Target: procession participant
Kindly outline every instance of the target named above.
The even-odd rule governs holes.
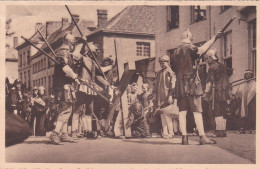
[[[132,105],[135,101],[136,103],[137,97],[137,93],[138,87],[137,83],[132,83],[130,87],[131,90],[130,91],[127,96],[128,102],[128,106]]]
[[[256,82],[254,78],[253,80],[253,72],[250,70],[246,70],[245,74],[244,75],[244,79],[248,81],[242,84],[239,87],[237,94],[241,101],[240,104],[241,105],[239,111],[240,109],[240,115],[239,113],[240,120],[239,124],[240,128],[239,134],[245,134],[245,130],[248,129],[250,130],[250,134],[256,127]],[[251,79],[252,79],[252,80],[248,80]]]
[[[197,67],[194,69],[195,64],[194,63],[206,50],[210,48],[208,47],[212,46],[215,41],[222,36],[222,32],[218,31],[217,35],[213,36],[210,40],[200,47],[197,47],[192,44],[192,34],[187,30],[182,33],[181,38],[181,45],[176,49],[171,57],[171,63],[173,71],[176,73],[177,82],[176,85],[176,95],[178,99],[178,104],[180,112],[179,113],[179,123],[182,134],[182,144],[187,146],[188,141],[186,125],[186,121],[187,109],[190,108],[193,113],[196,125],[198,129],[200,137],[200,144],[211,144],[216,142],[207,138],[204,132],[204,129],[202,115],[201,95],[203,94],[202,88],[198,74],[198,69]]]
[[[109,121],[108,117],[110,104],[101,97],[97,95],[94,100],[94,109],[96,113],[97,111],[97,119],[98,117],[101,124],[97,123],[96,122],[98,134],[99,135],[102,137],[106,137],[107,136],[106,133],[109,129]],[[110,67],[108,71],[103,71],[106,77],[109,84],[112,85],[113,85],[114,80],[115,80],[113,76],[113,71],[112,66],[113,68],[114,60],[111,58],[113,57],[104,57],[102,60],[101,65],[101,69],[103,68]],[[110,93],[114,91],[113,90],[110,86],[109,88],[107,88],[102,92],[104,96],[105,96],[111,100],[112,98],[113,93]],[[97,80],[97,84],[101,86],[105,87],[107,86],[103,86],[101,82],[100,84]]]
[[[36,116],[36,112],[35,108],[36,108],[34,105],[35,98],[38,96],[38,87],[35,86],[33,89],[33,91],[31,99],[31,103],[32,107],[31,112],[31,117],[30,121],[29,125],[30,123],[30,128],[34,130],[32,131],[35,131],[33,127],[34,122],[36,119],[35,120]],[[33,132],[33,135],[35,135],[35,132]]]
[[[99,83],[103,84],[104,88],[108,88],[109,84],[103,77],[101,72],[98,68],[97,63],[94,62],[90,53],[91,52],[95,54],[97,52],[98,48],[92,43],[88,43],[89,46],[91,51],[90,52],[87,48],[86,50],[86,40],[82,41],[78,41],[80,42],[76,48],[74,55],[75,65],[78,69],[79,78],[89,83],[90,84],[99,91],[103,90],[103,88],[102,88],[96,84],[96,81],[101,82]],[[93,104],[94,98],[98,95],[95,91],[84,84],[80,84],[77,88],[78,88],[77,97],[77,101],[74,106],[75,108],[73,112],[72,123],[72,136],[75,137],[75,133],[77,132],[79,119],[79,113],[82,108],[82,105],[85,105],[85,115],[83,115],[82,120],[83,126],[85,126],[84,136],[87,138],[97,138],[97,137],[96,133],[92,130],[92,115],[94,112],[93,108]],[[107,71],[112,68],[112,66],[108,66],[101,70],[103,70]]]
[[[47,96],[45,94],[45,88],[42,86],[41,85],[38,89],[38,94],[36,98],[34,100],[34,107],[36,118],[36,122],[35,135],[38,136],[45,136],[46,134],[45,123],[46,115],[48,112],[49,100]]]
[[[173,104],[173,93],[175,86],[176,78],[175,74],[170,67],[170,59],[168,55],[164,55],[159,58],[160,67],[161,65],[161,70],[157,73],[155,87],[155,106],[160,109],[166,108],[172,104]],[[169,115],[168,116],[169,112],[164,112],[160,111],[160,113],[162,125],[163,130],[162,137],[166,139],[171,138],[174,136],[172,119]],[[166,110],[169,111],[173,111],[170,109]]]
[[[216,50],[215,49],[211,49],[206,52],[206,56],[205,60],[207,61],[209,67],[208,72],[206,88],[205,93],[204,95],[208,95],[208,97],[211,96],[210,106],[209,109],[209,113],[213,114],[215,117],[216,129],[214,133],[211,135],[214,137],[226,137],[226,119],[224,118],[226,114],[227,104],[230,104],[230,97],[229,93],[230,87],[228,69],[228,67],[222,63],[219,62],[216,54]]]
[[[147,125],[147,121],[145,117],[144,110],[142,104],[137,101],[133,103],[132,104],[131,106],[130,104],[128,118],[126,125],[126,129],[127,128],[131,127],[131,131],[132,137],[138,138],[142,137],[146,138],[150,138],[151,137],[148,124]]]
[[[54,86],[53,86],[55,94],[55,100],[59,105],[59,110],[60,110],[59,114],[57,118],[57,122],[54,130],[50,137],[51,141],[55,144],[59,144],[61,142],[59,141],[66,142],[74,142],[74,140],[68,135],[67,130],[67,123],[70,116],[72,112],[72,105],[75,101],[76,100],[73,86],[72,85],[75,81],[78,85],[80,83],[78,79],[78,75],[73,71],[71,67],[73,63],[71,52],[71,50],[73,47],[76,41],[75,37],[73,36],[71,32],[66,32],[63,37],[63,44],[58,51],[56,55],[57,55],[56,59],[61,63],[59,64],[55,64],[54,71],[54,83],[53,81]],[[59,136],[60,132],[62,132],[61,136]]]
[[[149,106],[148,97],[151,93],[150,93],[149,89],[149,85],[146,83],[145,82],[142,86],[142,90],[143,92],[139,95],[137,97],[140,102],[143,106],[144,109],[148,107]]]

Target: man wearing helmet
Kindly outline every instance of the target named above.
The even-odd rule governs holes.
[[[226,114],[227,104],[230,104],[230,97],[229,93],[230,88],[228,67],[222,63],[218,62],[218,58],[216,54],[216,50],[215,49],[211,49],[206,52],[206,56],[205,60],[207,61],[209,67],[208,72],[206,88],[204,96],[211,95],[209,112],[215,116],[216,129],[214,133],[214,134],[211,135],[214,137],[226,137],[226,120],[224,117]],[[208,98],[210,97],[206,97],[204,98]]]
[[[187,109],[190,108],[194,115],[195,122],[199,132],[200,138],[200,143],[205,144],[216,143],[205,136],[202,115],[201,95],[203,94],[202,88],[198,74],[198,69],[194,68],[196,60],[200,58],[200,56],[208,50],[210,46],[212,46],[215,41],[222,36],[222,32],[218,31],[217,35],[213,36],[210,40],[200,47],[197,47],[192,44],[192,34],[188,31],[183,32],[181,36],[181,45],[176,49],[171,57],[171,63],[172,69],[176,74],[176,95],[178,99],[178,104],[180,112],[179,113],[179,121],[180,127],[182,134],[182,144],[187,146],[188,141],[186,125],[186,121]]]
[[[57,120],[56,126],[53,133],[52,133],[50,137],[51,141],[55,144],[59,144],[60,141],[67,142],[74,142],[74,140],[70,137],[69,136],[67,132],[67,123],[70,116],[72,112],[72,105],[75,101],[75,96],[73,84],[75,82],[79,83],[78,76],[73,70],[72,68],[73,64],[73,57],[71,53],[73,50],[74,45],[75,47],[76,40],[74,36],[73,36],[71,32],[66,32],[64,35],[63,40],[63,44],[57,52],[56,55],[56,60],[60,62],[60,64],[55,64],[54,71],[54,82],[53,80],[54,87],[53,85],[54,90],[55,100],[59,105],[60,112],[59,113]],[[62,132],[62,136],[59,136],[60,132]]]
[[[93,42],[88,43],[90,50],[86,48],[86,40],[82,41],[81,40],[75,50],[74,55],[78,57],[74,59],[78,60],[74,66],[76,67],[79,77],[90,84],[93,84],[93,87],[100,91],[104,90],[104,89],[108,88],[109,84],[104,78],[97,64],[92,57],[91,51],[95,56],[98,50],[97,46],[92,43]],[[78,92],[77,93],[77,101],[74,107],[72,121],[72,137],[76,139],[76,135],[78,128],[79,116],[79,112],[81,112],[84,104],[84,110],[82,118],[82,122],[84,130],[84,136],[87,138],[96,138],[96,133],[92,129],[92,114],[94,113],[94,109],[93,105],[94,99],[97,95],[97,94],[94,90],[83,84],[79,84],[77,87]],[[112,68],[112,64],[111,66],[102,67],[103,72],[107,71]],[[95,84],[98,84],[95,82],[99,82],[99,86]]]

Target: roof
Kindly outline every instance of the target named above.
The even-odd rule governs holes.
[[[77,37],[81,37],[80,36],[79,32],[74,24],[71,24],[67,27],[62,29],[62,27],[58,29],[54,32],[48,37],[47,42],[49,43],[53,50],[57,49],[59,47],[59,43],[61,46],[61,43],[60,43],[63,38],[64,34],[69,31],[72,31],[73,35]],[[80,20],[78,24],[79,28],[83,34],[85,36],[89,34],[90,32],[88,29],[89,26],[93,26],[94,22],[92,21],[84,20]],[[42,49],[48,53],[50,51],[46,43],[44,43],[41,48]],[[39,50],[31,59],[35,58],[41,55],[42,54]],[[40,38],[39,38],[39,39],[43,40]]]
[[[102,32],[111,32],[120,33],[141,34],[147,34],[154,35],[155,33],[155,7],[153,6],[145,6],[141,5],[143,6],[129,6],[124,9],[119,13],[105,23],[103,27],[99,27],[92,32],[89,36],[91,36],[101,31]]]
[[[35,32],[29,39],[30,41],[34,43],[38,43],[41,42],[40,35],[38,32]],[[45,24],[41,26],[39,30],[45,38],[46,36],[46,24]],[[16,50],[18,50],[22,48],[28,44],[30,43],[28,43],[24,41],[24,42],[16,47]]]

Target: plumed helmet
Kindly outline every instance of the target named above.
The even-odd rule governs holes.
[[[208,57],[212,57],[213,60],[218,60],[217,53],[216,49],[209,49],[206,53],[206,59]]]
[[[69,44],[68,45],[76,42],[76,38],[75,37],[72,33],[71,31],[67,31],[67,33],[66,31],[63,37],[63,41],[65,44]]]
[[[159,62],[169,62],[170,60],[169,56],[167,55],[161,55],[163,56],[159,57]]]
[[[190,43],[193,39],[192,40],[193,36],[189,30],[189,27],[187,30],[182,33],[181,37],[181,41],[186,43]]]

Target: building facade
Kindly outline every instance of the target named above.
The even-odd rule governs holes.
[[[243,78],[245,70],[250,69],[256,74],[256,6],[156,6],[156,31],[155,35],[156,47],[156,57],[160,56],[164,54],[171,54],[180,44],[181,33],[189,28],[193,35],[193,43],[199,45],[207,41],[227,24],[227,23],[235,14],[236,18],[231,25],[227,28],[223,37],[214,43],[213,47],[217,49],[217,54],[221,62],[234,69],[233,75],[231,77],[230,81],[231,81]],[[157,61],[156,60],[156,70],[160,69]],[[201,65],[207,65],[202,61],[201,59]]]
[[[52,93],[53,80],[54,68],[55,63],[50,59],[29,44],[25,42],[17,47],[19,58],[19,69],[18,69],[20,81],[25,84],[28,90],[33,87],[37,86],[37,87],[41,86],[45,87],[46,94],[51,95]],[[69,23],[68,18],[62,18],[62,21],[48,21],[43,25],[39,23],[36,24],[35,33],[29,40],[35,44],[47,53],[52,57],[54,56],[37,31],[38,28],[43,36],[48,42],[54,51],[55,53],[63,43],[63,36],[65,32],[70,31],[78,38],[79,34],[73,22]],[[94,22],[85,20],[79,21],[79,15],[74,15],[75,22],[78,22],[80,28],[84,35],[85,36],[90,33],[93,28]]]
[[[95,30],[87,37],[88,41],[93,42],[98,45],[100,50],[100,54],[97,59],[100,63],[103,58],[108,57],[115,59],[116,56],[115,41],[116,38],[117,43],[120,43],[122,53],[120,57],[123,57],[124,62],[146,59],[150,60],[142,66],[147,65],[147,73],[144,74],[149,77],[154,77],[154,69],[155,47],[155,7],[151,6],[129,6],[109,20],[107,20],[107,10],[98,10],[98,25],[99,27]]]

